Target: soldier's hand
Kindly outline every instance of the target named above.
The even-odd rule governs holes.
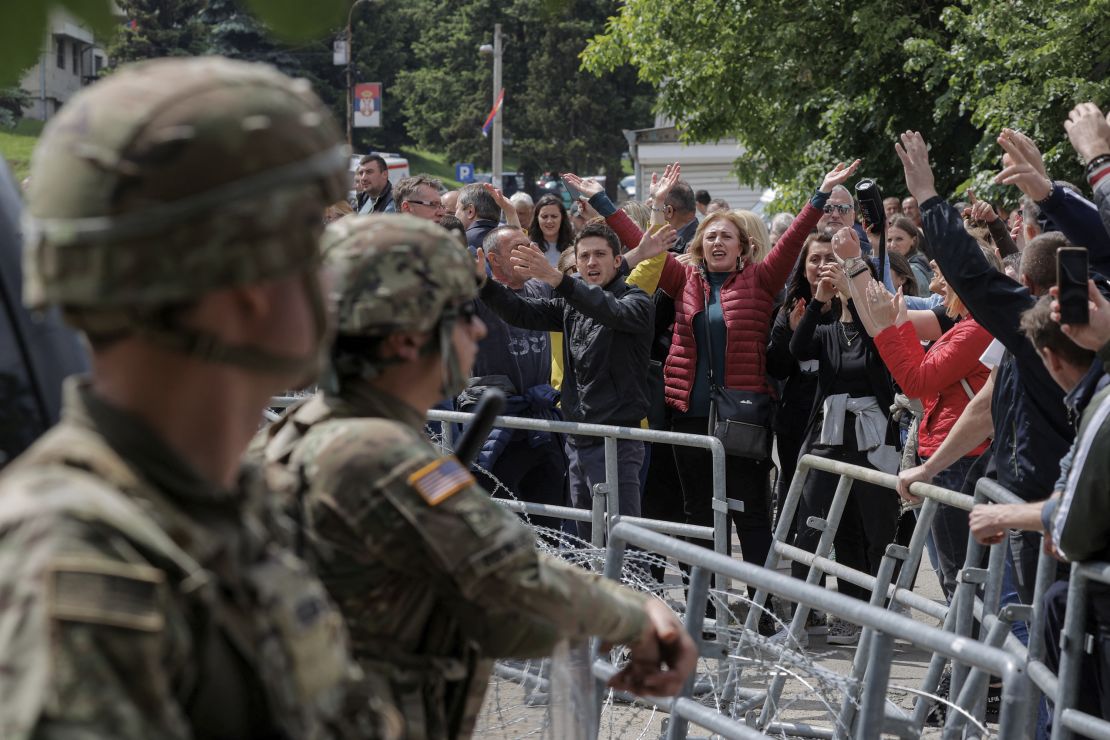
[[[650,597],[644,607],[648,619],[642,637],[630,646],[630,664],[610,680],[610,687],[641,695],[670,696],[678,694],[696,665],[698,655],[696,646],[675,615],[663,602]]]

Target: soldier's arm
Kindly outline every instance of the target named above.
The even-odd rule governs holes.
[[[320,454],[316,487],[322,487],[318,498],[330,500],[345,511],[359,506],[358,526],[360,538],[372,552],[373,558],[416,579],[425,578],[444,592],[444,603],[456,603],[461,622],[473,626],[472,637],[482,642],[491,655],[544,655],[560,637],[598,636],[611,642],[629,642],[641,636],[646,626],[644,611],[645,596],[537,552],[531,531],[517,517],[492,500],[452,458],[437,458],[433,449],[404,433],[385,441],[386,428],[368,425],[365,433],[376,438],[360,443],[352,432]],[[504,630],[494,635],[493,625]]]
[[[0,549],[0,587],[16,598],[0,599],[0,670],[6,677],[0,684],[0,736],[7,738],[111,738],[132,739],[189,737],[191,732],[174,695],[198,677],[179,670],[190,654],[190,637],[169,598],[161,571],[149,566],[120,538],[112,538],[93,525],[56,515],[28,519],[4,532]]]

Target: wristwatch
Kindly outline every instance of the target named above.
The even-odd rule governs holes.
[[[844,267],[845,274],[850,278],[853,278],[862,273],[868,271],[868,267],[864,259],[860,257],[853,257],[845,260]]]

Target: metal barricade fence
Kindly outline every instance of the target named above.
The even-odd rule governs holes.
[[[524,513],[593,522],[596,548],[608,541],[606,575],[617,576],[626,543],[693,565],[688,590],[685,624],[700,645],[711,572],[721,593],[730,578],[757,588],[744,630],[755,635],[759,616],[770,594],[786,598],[798,605],[787,631],[796,645],[812,607],[849,619],[864,627],[849,678],[857,688],[866,674],[867,684],[858,697],[848,692],[832,729],[772,721],[786,677],[778,674],[765,692],[748,691],[745,703],[730,710],[730,718],[690,699],[691,684],[681,698],[651,701],[673,715],[668,737],[684,737],[687,720],[727,737],[762,737],[761,731],[788,731],[796,736],[841,737],[853,726],[857,737],[874,737],[882,730],[911,735],[922,731],[932,702],[919,700],[911,716],[892,716],[883,707],[894,637],[934,651],[920,692],[924,698],[936,691],[946,662],[953,664],[945,736],[958,736],[969,719],[982,724],[989,675],[1003,675],[1003,703],[999,737],[1031,737],[1037,716],[1037,697],[1042,693],[1056,706],[1052,740],[1071,738],[1073,731],[1110,740],[1110,722],[1076,710],[1080,663],[1084,648],[1087,593],[1090,581],[1110,584],[1110,563],[1073,564],[1057,677],[1045,664],[1043,595],[1055,576],[1055,560],[1042,552],[1038,565],[1034,604],[999,606],[1008,540],[985,548],[969,535],[966,558],[948,607],[913,593],[912,584],[937,507],[942,504],[968,510],[978,503],[1026,503],[990,479],[979,480],[973,497],[924,483],[915,483],[910,490],[923,499],[913,537],[906,547],[890,544],[876,576],[854,570],[828,557],[854,479],[895,490],[897,476],[807,454],[799,460],[764,568],[727,557],[728,511],[743,505],[725,497],[724,451],[719,440],[709,436],[516,417],[497,417],[498,427],[602,437],[605,445],[606,483],[596,488],[591,510],[498,499],[506,507]],[[616,442],[619,438],[708,449],[712,459],[714,527],[618,516]],[[822,533],[813,554],[785,542],[808,475],[815,470],[841,476],[826,517],[808,522]],[[836,594],[816,584],[824,573],[872,591],[870,604]],[[892,612],[901,604],[943,621],[943,629],[932,628]],[[784,556],[809,566],[806,582],[775,572]],[[431,421],[466,424],[472,414],[433,410],[426,417]],[[1029,624],[1029,645],[1023,645],[1010,631],[1015,620]],[[713,540],[714,553],[666,535]],[[593,670],[599,680],[606,680],[617,668],[598,659]],[[734,718],[763,704],[753,727]],[[767,643],[763,648],[781,653],[790,650],[789,643]],[[299,397],[274,398],[273,407],[289,406]],[[728,679],[738,683],[743,675],[738,669]],[[897,580],[893,576],[897,562],[903,564]]]
[[[496,427],[520,430],[598,437],[604,440],[606,479],[603,489],[593,491],[595,505],[592,510],[536,504],[520,501],[496,499],[514,511],[581,521],[595,521],[599,516],[597,502],[600,497],[607,527],[601,527],[603,532],[612,527],[618,519],[672,535],[710,540],[716,552],[724,554],[728,551],[728,511],[743,510],[742,501],[727,499],[725,485],[725,452],[720,440],[712,436],[522,417],[498,416],[495,423]],[[619,517],[617,440],[628,440],[707,449],[711,456],[713,525],[709,527],[637,517]],[[472,420],[474,414],[433,409],[426,414],[429,421],[451,424],[464,424]],[[594,544],[600,546],[596,522],[593,530]],[[724,589],[723,581],[718,581],[718,588]]]
[[[887,732],[904,736],[912,732],[909,718],[887,707],[886,695],[894,639],[906,640],[940,655],[1002,677],[1003,693],[999,737],[1008,740],[1025,736],[1025,705],[1029,691],[1029,680],[1020,661],[1005,650],[970,640],[952,640],[952,634],[873,604],[867,604],[816,585],[750,563],[746,563],[622,521],[610,530],[605,573],[610,579],[619,577],[627,544],[675,559],[692,567],[686,606],[686,628],[700,648],[710,573],[726,576],[757,588],[762,594],[774,594],[806,607],[817,608],[859,624],[865,629],[860,645],[869,647],[865,671],[867,679],[859,700],[859,717],[849,724],[839,724],[831,732],[807,733],[823,737],[844,737],[854,725],[853,737],[869,740]],[[677,698],[649,698],[653,704],[671,713],[668,738],[685,737],[688,721],[728,738],[762,737],[760,730],[782,730],[786,727],[751,727],[741,719],[724,715],[698,703],[692,697],[692,680]],[[595,656],[593,671],[599,681],[606,681],[618,669],[607,660]],[[894,557],[888,552],[881,569],[889,580],[894,567]],[[789,727],[790,735],[810,728]]]

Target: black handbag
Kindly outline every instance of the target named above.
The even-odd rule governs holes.
[[[772,430],[774,404],[770,394],[750,391],[728,389],[718,385],[715,380],[712,341],[707,306],[703,303],[708,355],[708,374],[710,397],[709,434],[718,438],[723,444],[726,454],[747,459],[759,461],[770,459],[773,441]]]

